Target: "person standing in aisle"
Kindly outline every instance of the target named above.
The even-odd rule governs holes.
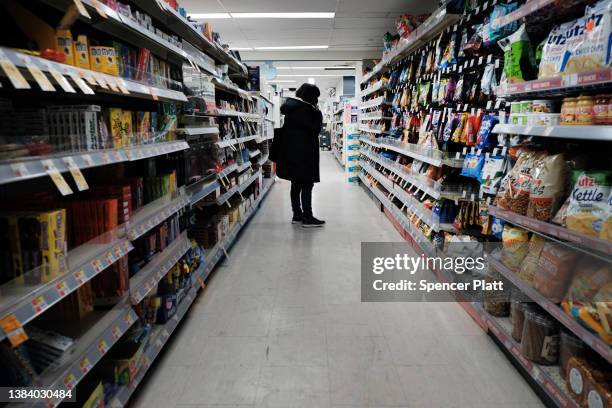
[[[312,84],[305,83],[297,90],[294,98],[290,97],[281,107],[280,111],[284,116],[284,124],[281,130],[280,142],[276,152],[277,175],[281,178],[291,181],[291,199],[293,214],[292,223],[301,223],[306,228],[323,226],[325,222],[314,217],[312,210],[312,191],[314,184],[320,181],[319,168],[319,135],[322,125],[322,114],[317,106],[320,93],[319,88]]]

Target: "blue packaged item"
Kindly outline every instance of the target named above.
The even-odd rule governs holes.
[[[484,164],[485,155],[478,155],[474,153],[468,153],[465,158],[461,172],[461,175],[464,176],[478,179],[479,181],[481,171]]]
[[[381,153],[382,156],[390,160],[395,161],[397,157],[397,153],[395,152],[385,151]]]
[[[503,219],[492,216],[491,219],[491,231],[492,235],[501,240],[502,238],[502,234],[506,223]]]
[[[493,144],[493,137],[491,136],[494,126],[499,123],[498,117],[494,115],[485,115],[482,120],[480,128],[477,135],[477,147],[481,149],[487,148]]]

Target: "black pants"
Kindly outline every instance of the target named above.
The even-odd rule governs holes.
[[[294,216],[299,216],[312,217],[312,191],[314,184],[312,183],[308,183],[292,181],[291,186],[291,198],[292,208]]]

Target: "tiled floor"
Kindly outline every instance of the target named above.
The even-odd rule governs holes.
[[[153,369],[133,405],[137,407],[242,407],[295,408],[408,407],[533,408],[542,406],[537,397],[496,346],[458,305],[453,303],[360,303],[360,242],[365,241],[399,241],[400,237],[359,187],[344,184],[340,168],[331,154],[321,153],[322,183],[316,185],[314,192],[315,214],[329,222],[325,229],[307,230],[290,224],[289,183],[279,181],[231,251],[229,260],[217,269],[204,293],[200,294],[181,327],[170,341],[167,351]]]

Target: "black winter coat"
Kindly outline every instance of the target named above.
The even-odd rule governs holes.
[[[281,113],[285,115],[280,145],[277,153],[277,175],[281,178],[293,181],[307,183],[315,183],[320,181],[319,168],[319,135],[322,125],[322,113],[313,106],[299,99],[289,98],[281,107]]]

